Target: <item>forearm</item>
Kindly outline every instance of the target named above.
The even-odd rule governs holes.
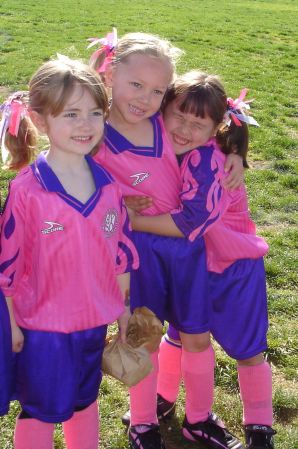
[[[129,294],[130,288],[130,273],[124,273],[122,274],[117,276],[118,283],[124,299],[124,303],[125,307],[124,311],[118,319],[118,324],[120,336],[122,343],[126,343],[126,336],[128,323],[131,315],[130,308],[130,298]]]
[[[162,214],[164,215],[152,216],[142,216],[138,215],[134,216],[131,220],[132,226],[134,230],[172,237],[185,237],[184,235],[176,225],[172,218],[170,214]]]
[[[6,297],[7,305],[9,313],[11,328],[13,328],[18,327],[16,323],[14,314],[12,302],[12,298],[10,297]]]
[[[117,280],[119,285],[120,290],[123,296],[125,304],[125,306],[129,306],[129,301],[130,281],[130,273],[128,272],[126,273],[124,273],[117,276]]]
[[[7,304],[10,318],[11,329],[12,339],[12,351],[15,352],[19,352],[22,350],[24,343],[24,337],[22,332],[20,328],[17,324],[15,318],[13,310],[12,300],[10,297],[6,297]]]

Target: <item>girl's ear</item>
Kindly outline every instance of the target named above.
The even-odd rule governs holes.
[[[47,126],[46,121],[43,115],[35,111],[31,111],[29,112],[30,118],[37,129],[42,133],[46,133],[47,131]]]
[[[107,87],[111,88],[113,84],[113,76],[114,66],[113,68],[112,64],[108,64],[105,71],[104,75],[105,79],[105,83],[106,87]]]

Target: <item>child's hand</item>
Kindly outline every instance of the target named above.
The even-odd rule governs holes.
[[[136,212],[139,212],[152,206],[153,203],[152,198],[145,196],[125,196],[124,199],[126,206]]]
[[[228,154],[225,165],[225,172],[229,172],[229,174],[224,180],[223,184],[225,188],[230,190],[234,190],[241,186],[244,180],[244,172],[243,161],[242,157],[236,154]]]
[[[133,222],[134,217],[137,215],[135,211],[135,210],[132,209],[126,206],[127,211],[130,221]]]
[[[118,321],[118,325],[120,337],[122,343],[126,343],[126,334],[127,330],[128,322],[131,316],[130,308],[129,306],[125,306],[125,310],[119,318]]]
[[[14,326],[12,326],[12,351],[17,353],[22,351],[24,343],[24,336],[20,328],[16,325]]]

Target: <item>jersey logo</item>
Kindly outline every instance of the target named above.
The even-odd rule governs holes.
[[[102,228],[106,237],[111,237],[115,232],[118,226],[119,222],[119,218],[118,211],[115,209],[108,209],[104,217],[102,224]]]
[[[47,234],[58,231],[62,231],[64,230],[64,226],[58,223],[50,221],[45,221],[44,223],[48,225],[48,228],[46,228],[42,230],[41,231],[42,234]]]
[[[135,186],[140,183],[144,181],[144,180],[150,176],[151,175],[147,172],[142,172],[130,176],[131,178],[135,178],[134,183],[133,181],[132,185]]]

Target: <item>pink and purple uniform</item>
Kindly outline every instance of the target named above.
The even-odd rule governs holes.
[[[135,146],[110,125],[106,123],[105,132],[105,139],[98,152],[94,158],[110,172],[120,185],[124,195],[146,195],[153,198],[153,203],[152,207],[145,209],[141,214],[148,215],[155,215],[167,212],[178,206],[179,202],[179,195],[182,186],[179,168],[173,150],[166,134],[161,116],[153,116],[151,119],[154,135],[154,142],[153,147],[139,147]]]
[[[174,324],[181,330],[188,333],[198,333],[207,331],[209,324],[206,320],[206,312],[203,319],[196,304],[201,301],[201,308],[207,308],[206,298],[207,278],[205,244],[203,240],[198,239],[192,244],[185,239],[166,237],[140,232],[136,232],[132,235],[140,257],[140,268],[131,275],[131,298],[132,308],[145,305],[155,312],[162,321],[166,319]],[[124,195],[146,195],[153,198],[153,206],[142,212],[147,215],[155,215],[168,212],[179,206],[179,193],[182,187],[179,167],[171,145],[166,134],[161,116],[157,115],[151,118],[154,134],[154,142],[153,147],[136,147],[110,125],[106,125],[105,140],[95,158],[99,162],[111,173],[120,185]],[[185,287],[186,283],[193,286],[186,291]],[[192,311],[188,315],[187,310]],[[197,314],[192,310],[198,310]]]
[[[209,298],[211,306],[210,317],[210,329],[214,336],[229,355],[237,359],[253,357],[267,348],[266,335],[268,325],[265,278],[263,259],[268,250],[268,246],[266,242],[255,234],[255,226],[249,215],[246,191],[244,186],[234,191],[228,191],[221,185],[225,175],[224,168],[225,156],[220,150],[216,143],[215,139],[211,139],[206,145],[190,151],[184,156],[181,166],[181,174],[183,182],[183,188],[180,195],[181,205],[177,210],[172,211],[172,217],[177,226],[191,242],[204,237],[207,251],[207,262],[209,273]],[[226,326],[230,322],[234,326]]]
[[[2,273],[10,279],[9,285],[2,290],[6,296],[12,296],[16,321],[25,334],[24,350],[19,354],[17,370],[17,395],[25,411],[35,418],[50,422],[59,422],[70,418],[75,407],[88,405],[96,399],[100,380],[100,364],[107,324],[116,320],[124,310],[123,300],[117,280],[117,275],[138,267],[138,256],[134,245],[131,240],[131,231],[120,189],[108,172],[90,157],[86,157],[97,189],[84,205],[67,193],[41,153],[33,165],[22,170],[11,184],[4,212],[1,240],[2,249],[0,261]],[[41,400],[36,402],[35,385],[40,385]],[[72,376],[77,369],[80,375],[74,382]],[[63,367],[64,372],[56,371],[60,363]],[[82,386],[88,383],[88,376],[93,387]],[[52,365],[56,373],[48,373]],[[96,367],[94,373],[90,375],[92,367]],[[47,382],[51,374],[53,382]]]

